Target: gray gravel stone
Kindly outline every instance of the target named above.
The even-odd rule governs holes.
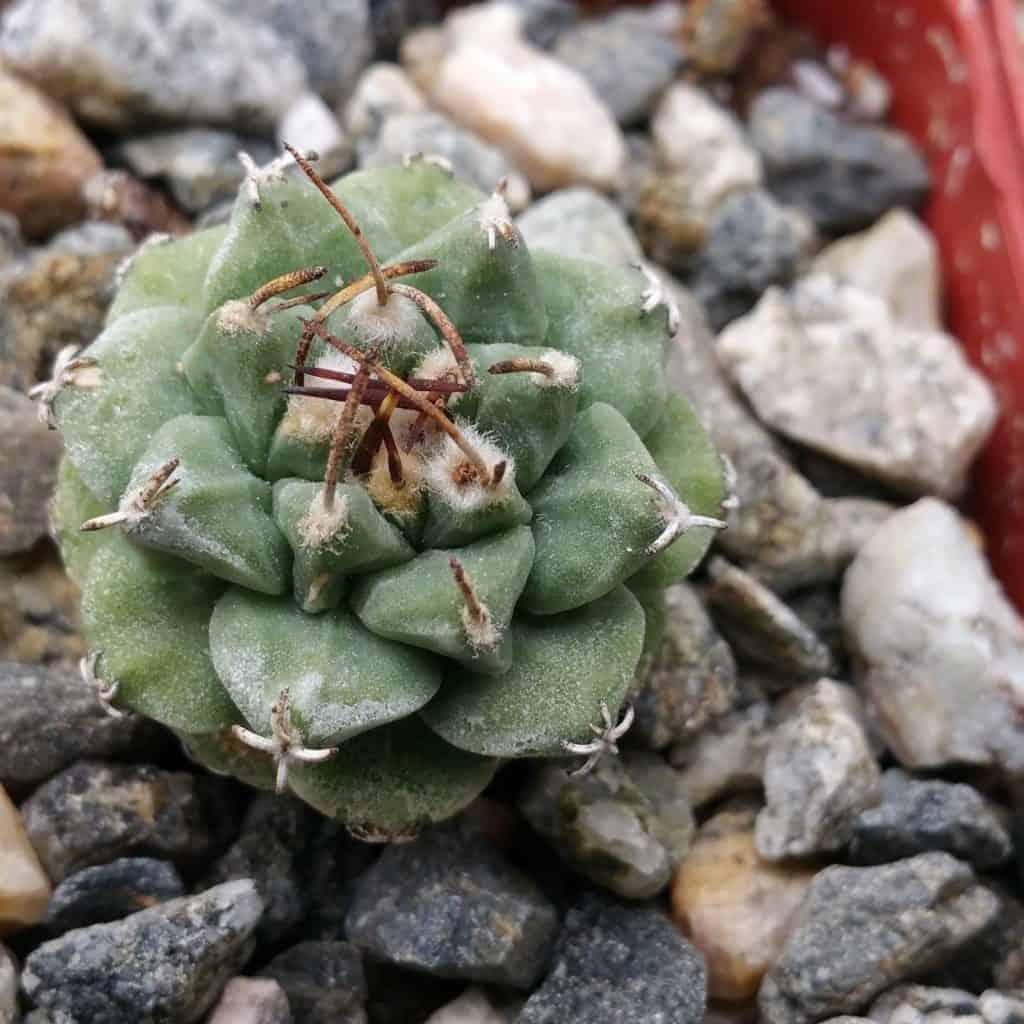
[[[617,758],[605,758],[587,775],[572,777],[560,763],[539,763],[519,797],[519,807],[533,828],[548,840],[567,864],[594,882],[627,899],[643,900],[653,898],[667,886],[674,865],[672,836],[652,803],[632,780],[624,764]]]
[[[775,730],[767,748],[764,776],[766,807],[759,813],[754,837],[759,854],[769,861],[839,850],[848,842],[858,812],[877,803],[880,797],[880,772],[857,718],[849,713],[839,685],[829,680],[820,680],[800,703],[795,713]]]
[[[233,829],[231,810],[220,796],[227,792],[222,781],[181,772],[168,772],[146,765],[123,765],[78,761],[36,790],[20,807],[25,829],[51,880],[58,883],[77,870],[132,855],[147,855],[169,859],[182,866],[194,866],[213,853]]]
[[[229,981],[206,1024],[294,1024],[286,993],[275,980],[243,977],[236,977]]]
[[[270,26],[226,13],[219,0],[185,0],[171,5],[159,0],[140,0],[128,5],[119,0],[17,0],[6,9],[0,29],[0,52],[10,66],[68,105],[78,117],[108,128],[151,127],[158,122],[190,122],[269,130],[306,86],[306,73],[298,56]],[[310,19],[293,17],[293,24],[304,24]]]
[[[835,667],[830,650],[808,625],[774,593],[748,573],[730,564],[720,556],[713,556],[707,568],[712,581],[707,597],[715,621],[737,654],[794,683],[832,673]]]
[[[439,21],[443,15],[444,3],[440,0],[370,0],[370,21],[375,53],[379,59],[392,59],[397,53],[402,38],[418,26]]]
[[[510,0],[511,4],[520,12],[522,33],[529,42],[540,49],[549,50],[554,48],[562,34],[574,25],[580,17],[580,11],[574,0]]]
[[[770,288],[751,314],[731,324],[718,338],[716,349],[720,363],[751,403],[762,421],[788,438],[857,469],[904,493],[957,497],[963,490],[969,465],[989,435],[998,409],[987,380],[967,363],[955,338],[937,331],[921,331],[894,323],[883,300],[818,274],[800,281],[789,293]]]
[[[10,555],[29,549],[49,531],[47,504],[54,487],[62,447],[59,437],[39,421],[35,403],[22,394],[5,387],[0,387],[0,555]]]
[[[437,111],[396,113],[384,120],[375,143],[361,158],[361,166],[368,168],[399,164],[408,156],[419,153],[442,158],[449,161],[456,176],[465,179],[487,193],[491,192],[503,176],[508,179],[507,201],[513,210],[521,209],[530,201],[530,187],[528,181],[501,151]]]
[[[884,863],[932,850],[943,850],[983,870],[998,867],[1011,859],[1013,848],[1009,833],[997,808],[971,786],[940,781],[915,779],[898,769],[889,769],[882,778],[882,803],[862,812],[854,821],[848,857],[856,864]]]
[[[367,996],[366,981],[360,956],[354,946],[342,941],[312,941],[299,943],[277,956],[260,972],[261,976],[275,980],[286,993],[293,1019],[300,1024],[366,1024],[367,1018],[363,1005]]]
[[[555,952],[552,969],[524,1006],[515,1024],[566,1024],[582,1020],[590,1024],[637,1024],[641,1021],[662,1024],[701,1024],[706,1005],[706,975],[703,959],[665,915],[654,909],[625,906],[589,893],[568,915]]]
[[[781,955],[764,978],[759,995],[760,1015],[765,1024],[812,1024],[831,1015],[859,1012],[871,999],[894,984],[941,965],[969,943],[998,914],[999,900],[988,890],[977,884],[969,867],[944,853],[929,853],[881,867],[859,868],[835,866],[824,869],[814,880],[797,915]]]
[[[185,895],[185,888],[178,873],[172,865],[164,861],[147,858],[122,858],[107,864],[86,868],[66,878],[54,891],[43,923],[50,934],[61,934],[72,929],[114,921],[150,907]]]
[[[696,0],[688,6],[684,34],[687,58],[696,69],[705,74],[720,74],[735,71],[748,49],[756,33],[769,23],[766,6],[756,0]]]
[[[545,967],[559,924],[554,908],[533,882],[507,863],[484,838],[466,826],[453,824],[426,831],[410,843],[389,847],[357,883],[354,901],[347,917],[347,931],[352,942],[374,957],[444,977],[496,983],[523,988],[531,987]]]
[[[711,327],[717,330],[748,311],[770,285],[789,283],[814,234],[813,228],[798,211],[781,207],[765,190],[758,189],[731,195],[722,202],[709,221],[706,236],[692,280],[693,291],[703,304]]]
[[[212,0],[219,8],[251,26],[269,26],[285,44],[283,49],[294,54],[305,69],[312,88],[333,104],[341,103],[350,93],[357,78],[372,57],[373,47],[368,0],[318,0],[315,4],[302,6],[301,15],[290,0]]]
[[[252,878],[264,903],[264,911],[257,933],[259,943],[278,943],[296,928],[308,912],[308,898],[299,869],[312,825],[312,815],[308,808],[294,797],[259,793],[247,811],[240,836],[216,862],[205,877],[204,886],[208,887],[234,878]]]
[[[894,207],[918,207],[928,192],[929,178],[926,164],[906,136],[898,132],[841,118],[794,90],[775,88],[761,92],[750,108],[748,123],[751,140],[763,157],[767,187],[783,202],[803,209],[824,232],[843,233],[864,228]]]
[[[841,600],[844,630],[857,670],[857,679],[888,746],[905,768],[929,768],[958,763],[995,766],[1008,777],[1019,778],[1024,771],[1024,724],[1018,712],[1024,690],[1024,625],[993,577],[972,530],[949,505],[934,499],[923,499],[891,516],[863,547],[844,578]]]
[[[643,252],[619,207],[605,196],[587,187],[579,186],[554,191],[536,202],[519,216],[517,223],[529,248],[548,248],[567,256],[596,260],[615,265],[639,262],[643,257]]]
[[[948,987],[930,987],[922,985],[901,985],[887,992],[873,1003],[870,1009],[871,1019],[879,1024],[953,1024],[984,1024],[978,998],[966,991]]]
[[[662,823],[666,837],[665,843],[673,866],[678,865],[688,852],[694,836],[695,822],[685,783],[680,773],[671,767],[661,755],[642,750],[623,750],[621,757],[631,781],[649,802]]]
[[[17,1009],[18,969],[12,954],[4,946],[0,944],[0,1020],[6,1024],[16,1021]]]
[[[675,744],[669,750],[669,762],[680,771],[685,789],[693,807],[697,808],[725,795],[759,791],[762,787],[765,759],[771,735],[771,706],[765,702],[757,702],[744,709],[732,712],[713,721],[693,737]]]
[[[172,1021],[189,1024],[198,1020],[217,998],[226,982],[252,953],[252,935],[263,907],[251,881],[241,880],[139,912],[118,922],[75,930],[41,945],[27,958],[21,985],[31,1001],[63,1024],[136,1024],[140,1021]]]
[[[274,150],[270,145],[259,140],[242,138],[230,132],[207,129],[186,130],[160,133],[131,139],[118,145],[113,152],[141,179],[165,179],[177,204],[191,213],[200,213],[223,199],[233,198],[245,175],[238,157],[239,150],[247,151],[260,166],[273,158]],[[295,145],[304,146],[298,139]]]
[[[669,380],[690,399],[704,421],[715,445],[730,461],[735,474],[734,492],[739,506],[729,513],[729,528],[720,534],[715,542],[728,555],[777,592],[836,580],[874,529],[892,510],[886,503],[856,498],[826,500],[791,466],[780,443],[769,434],[740,399],[718,365],[712,338],[699,305],[690,292],[669,279],[671,293],[681,312],[682,326],[671,349],[667,369]]]
[[[632,701],[636,717],[629,737],[653,749],[661,749],[698,732],[711,720],[727,712],[736,699],[736,665],[730,648],[715,628],[694,588],[682,582],[665,591],[665,625],[664,638],[657,652],[643,670],[643,685]]]
[[[680,19],[678,6],[673,3],[662,3],[643,10],[620,10],[602,17],[583,21],[563,32],[553,55],[583,76],[621,124],[631,126],[646,120],[659,96],[673,81],[682,64],[682,51],[677,40]]]
[[[4,710],[0,718],[0,784],[16,792],[46,780],[71,763],[82,758],[110,759],[141,754],[158,746],[162,736],[157,726],[139,716],[126,716],[116,719],[107,714],[77,672],[13,662],[0,662],[0,705]]]

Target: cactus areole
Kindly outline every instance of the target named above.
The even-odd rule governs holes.
[[[504,759],[543,756],[595,762],[628,728],[627,696],[643,650],[657,635],[662,590],[694,568],[710,543],[726,493],[721,464],[686,402],[667,393],[663,365],[670,339],[670,312],[645,272],[527,250],[498,190],[487,198],[428,161],[350,174],[329,188],[302,154],[292,152],[243,182],[228,224],[143,247],[125,273],[102,334],[82,354],[63,353],[51,382],[40,388],[41,412],[63,433],[66,449],[53,515],[68,570],[82,588],[84,627],[90,651],[82,672],[111,712],[147,715],[176,731],[194,760],[258,786],[285,788],[364,839],[395,840],[457,812],[482,791]]]

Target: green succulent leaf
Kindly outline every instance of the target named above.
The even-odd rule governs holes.
[[[195,312],[160,306],[123,315],[110,325],[82,355],[92,362],[73,376],[78,382],[64,385],[54,404],[56,420],[65,440],[66,450],[87,488],[102,502],[114,505],[124,492],[136,461],[161,425],[176,416],[199,411],[199,405],[179,368],[180,359],[200,326]]]
[[[225,687],[253,730],[267,736],[271,734],[271,708],[283,690],[289,690],[292,719],[308,746],[323,747],[333,745],[374,727],[415,713],[433,697],[440,684],[440,669],[435,660],[422,652],[375,636],[345,609],[314,616],[302,612],[290,598],[273,599],[232,587],[217,604],[208,628],[214,665]]]
[[[80,528],[82,523],[89,519],[112,512],[112,507],[99,501],[85,485],[71,460],[66,455],[60,462],[51,514],[65,567],[71,579],[81,588],[84,584],[92,560],[96,553],[109,540],[109,535],[102,532],[82,532]]]
[[[599,401],[617,408],[643,438],[659,421],[667,392],[664,365],[670,337],[665,310],[643,311],[646,280],[640,272],[538,250],[534,256],[535,271],[549,319],[545,345],[578,357],[583,367],[579,409]]]
[[[529,528],[521,526],[454,550],[433,550],[424,552],[405,564],[364,577],[355,587],[350,598],[351,607],[366,627],[383,637],[445,655],[484,673],[501,673],[511,666],[505,637],[512,614],[532,565],[535,545]],[[487,615],[487,623],[474,623],[454,578],[450,559],[457,558]]]
[[[213,606],[225,587],[221,582],[176,559],[144,550],[117,533],[111,533],[92,559],[82,598],[83,624],[92,649],[100,653],[99,669],[106,683],[117,683],[116,704],[146,715],[174,729],[190,733],[211,732],[232,725],[239,714],[214,670],[209,648],[208,627]]]
[[[579,397],[579,383],[548,379],[542,375],[523,372],[492,374],[488,370],[499,363],[519,359],[551,361],[552,352],[544,348],[497,343],[467,347],[477,377],[477,387],[458,398],[453,407],[485,434],[500,439],[501,445],[515,461],[516,479],[520,491],[526,495],[540,480],[557,451],[565,444],[574,421]]]
[[[269,791],[276,790],[276,770],[273,760],[264,753],[256,751],[242,743],[227,728],[215,732],[200,734],[191,734],[179,731],[177,735],[189,757],[215,774],[232,776],[254,787]],[[238,714],[235,724],[242,724],[242,716]]]
[[[178,484],[154,501],[152,508],[135,521],[125,522],[125,529],[144,545],[185,559],[221,578],[267,595],[285,593],[290,581],[291,551],[271,517],[271,486],[246,470],[225,420],[218,417],[184,415],[176,418],[159,429],[135,467],[127,492],[140,491],[159,469],[173,459],[181,460],[173,476]]]
[[[290,784],[295,793],[323,814],[344,822],[355,835],[368,840],[383,841],[408,838],[422,828],[455,815],[480,794],[493,777],[500,762],[454,748],[422,724],[416,715],[362,734],[343,746],[336,757],[321,765],[297,765],[290,774]]]
[[[674,394],[667,399],[664,416],[645,439],[646,446],[657,464],[660,476],[693,513],[716,518],[724,515],[722,506],[728,495],[723,464],[691,405],[682,395]],[[698,566],[712,543],[715,533],[714,527],[693,526],[667,548],[649,561],[633,578],[639,585],[663,588],[680,581]]]
[[[599,402],[578,414],[571,434],[543,480],[530,495],[535,515],[533,527],[537,550],[533,568],[522,598],[523,609],[544,616],[580,607],[604,595],[637,571],[649,559],[644,548],[660,534],[662,525],[652,491],[637,478],[637,474],[657,474],[657,468],[644,445],[622,415],[612,407]]]
[[[335,607],[341,598],[348,576],[357,573],[366,573],[409,561],[416,553],[401,532],[378,511],[364,489],[357,485],[338,485],[333,513],[328,513],[323,506],[323,485],[299,480],[282,480],[275,485],[273,495],[274,518],[294,553],[293,572],[295,598],[304,611],[312,613]]]
[[[511,655],[511,668],[503,676],[490,676],[461,667],[448,672],[441,692],[422,713],[426,723],[448,742],[470,752],[495,757],[566,756],[563,743],[592,740],[590,725],[601,721],[602,703],[614,713],[623,702],[641,654],[644,640],[644,612],[634,596],[624,587],[620,587],[575,611],[539,619],[517,616],[510,627],[506,642]]]

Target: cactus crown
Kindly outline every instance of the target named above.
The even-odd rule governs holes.
[[[195,759],[258,785],[285,787],[365,838],[397,838],[457,811],[482,790],[503,758],[595,756],[614,747],[624,725],[617,720],[645,643],[656,634],[661,590],[693,568],[708,546],[725,493],[720,464],[686,402],[666,395],[663,369],[669,321],[639,272],[527,250],[498,190],[488,199],[427,162],[350,174],[329,188],[301,154],[291,152],[302,173],[285,174],[279,161],[243,184],[229,224],[143,250],[127,270],[102,335],[43,391],[45,411],[63,431],[67,453],[55,502],[55,521],[69,570],[83,588],[83,618],[91,650],[86,669],[109,707],[150,715],[177,732]]]

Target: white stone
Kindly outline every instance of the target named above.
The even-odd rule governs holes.
[[[937,248],[931,233],[914,215],[904,209],[894,209],[869,229],[833,242],[819,253],[812,266],[813,271],[830,274],[843,283],[853,285],[886,301],[893,319],[908,326],[929,330],[941,330],[940,293],[940,268]]]
[[[18,972],[12,955],[4,946],[0,945],[0,1024],[12,1024],[17,1018],[17,1004]]]
[[[1014,779],[1024,777],[1024,626],[993,577],[970,528],[947,503],[925,498],[891,516],[863,546],[845,576],[841,597],[842,624],[870,711],[893,754],[908,768],[933,768],[956,763],[997,766]]]
[[[419,113],[429,109],[425,97],[399,65],[383,62],[370,65],[359,79],[354,92],[345,109],[344,122],[347,131],[354,137],[375,135],[385,120],[391,115],[407,113]]]
[[[625,143],[616,122],[582,76],[525,42],[520,34],[520,12],[505,3],[474,5],[450,15],[440,29],[424,29],[408,37],[402,49],[403,65],[433,103],[454,119],[501,149],[526,173],[535,187],[545,191],[579,183],[610,192],[619,184],[626,155]]]
[[[333,112],[319,95],[307,91],[288,108],[277,127],[277,140],[280,145],[286,142],[302,152],[314,151],[318,155],[317,168],[324,177],[332,177],[343,170],[348,160],[349,150],[343,130]]]
[[[762,183],[763,173],[760,156],[746,140],[740,125],[734,117],[708,97],[706,91],[678,81],[665,94],[651,122],[651,130],[658,159],[668,168],[685,174],[691,187],[694,204],[701,209],[711,209],[733,192],[757,187]]]
[[[850,465],[912,495],[934,494],[953,499],[961,493],[969,466],[987,438],[996,418],[996,402],[987,380],[967,364],[955,339],[941,332],[918,330],[894,323],[883,300],[822,274],[804,279],[789,293],[769,288],[753,312],[733,322],[718,336],[717,358],[764,423],[790,439]]]
[[[206,1024],[291,1024],[292,1018],[287,995],[276,980],[260,978],[236,977],[229,981]]]
[[[496,1008],[481,989],[471,987],[453,1001],[434,1012],[424,1024],[511,1024],[512,1014]]]

